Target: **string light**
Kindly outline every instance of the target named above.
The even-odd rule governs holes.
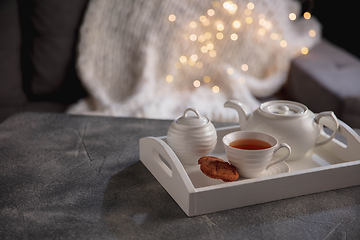
[[[199,17],[200,22],[204,23],[205,21],[206,23],[207,17],[203,15]]]
[[[201,69],[203,67],[203,63],[198,61],[197,61],[195,66],[197,67],[195,68]]]
[[[228,74],[231,75],[234,73],[234,69],[232,68],[228,68],[227,71]]]
[[[231,3],[227,1],[228,2],[224,2],[223,4],[223,8],[228,9],[230,8],[231,4]]]
[[[216,34],[216,38],[219,40],[223,39],[224,36],[223,33],[219,32]]]
[[[191,27],[189,28],[196,28],[197,27],[197,23],[195,21],[191,21],[193,22],[190,22],[189,26]]]
[[[247,24],[251,24],[253,22],[253,18],[251,17],[246,17],[246,19],[245,20]]]
[[[196,62],[198,59],[198,55],[196,54],[192,54],[190,58],[192,61]]]
[[[222,23],[218,23],[220,24],[217,24],[217,30],[219,31],[223,31],[224,29],[224,25]]]
[[[210,22],[207,18],[207,17],[203,15],[199,17],[200,22],[205,26],[207,26],[211,23]]]
[[[202,46],[200,50],[201,50],[202,53],[207,53],[208,51],[208,50],[207,46]]]
[[[234,33],[230,35],[231,40],[236,41],[238,39],[238,35],[235,33]]]
[[[309,12],[305,12],[303,15],[304,18],[308,20],[311,18],[311,14]]]
[[[215,86],[212,87],[212,91],[215,93],[217,93],[221,90],[220,89],[219,87],[215,85]]]
[[[301,49],[301,53],[304,55],[308,54],[309,50],[307,47],[302,47]]]
[[[202,43],[202,41],[203,43],[206,39],[204,35],[199,35],[198,37],[198,41]]]
[[[208,76],[204,76],[203,80],[205,83],[209,83],[211,80],[212,79]]]
[[[266,25],[267,21],[263,18],[262,17],[259,21],[259,25],[264,26]]]
[[[196,41],[197,39],[197,38],[196,34],[191,34],[189,38],[191,41]]]
[[[182,64],[186,64],[187,62],[187,60],[186,56],[181,56],[179,59],[179,60]]]
[[[218,1],[213,1],[212,4],[213,7],[216,8],[220,6],[218,5],[220,5]]]
[[[280,46],[284,48],[287,46],[287,42],[285,40],[281,40],[280,42]]]
[[[189,66],[195,66],[196,62],[190,59],[189,62]]]
[[[213,42],[212,44],[211,42],[206,45],[206,46],[208,50],[213,50],[214,48]]]
[[[214,16],[215,12],[213,9],[209,9],[207,12],[208,15],[210,16]]]
[[[259,28],[258,30],[258,34],[262,36],[265,35],[266,32],[264,28]]]
[[[215,57],[217,54],[215,50],[211,50],[209,53],[210,58],[211,57]]]
[[[237,6],[235,3],[233,3],[230,8],[230,11],[236,11],[238,7]]]
[[[167,75],[166,77],[166,81],[169,83],[173,81],[173,77],[171,75]]]
[[[170,22],[174,22],[176,20],[176,16],[173,14],[171,14],[171,16],[170,14],[168,18]]]
[[[311,37],[315,37],[316,35],[316,31],[312,29],[309,31],[309,36]]]
[[[246,72],[246,70],[247,72],[249,68],[247,64],[243,64],[241,67],[242,71]]]
[[[223,7],[227,10],[228,10],[230,14],[234,14],[236,11],[238,7],[236,4],[231,1],[227,1],[223,3]]]
[[[241,22],[239,20],[235,20],[235,22],[234,20],[232,26],[237,29],[241,27]]]
[[[296,14],[294,13],[290,13],[289,15],[289,19],[292,21],[296,20]]]
[[[193,83],[194,87],[198,88],[199,86],[200,88],[201,82],[199,80],[195,80]]]
[[[252,14],[252,11],[249,9],[245,9],[244,13],[246,14],[244,15],[248,15],[248,16]]]
[[[274,33],[272,33],[271,32],[270,37],[272,40],[277,40],[278,38],[278,34]]]
[[[250,2],[247,4],[247,8],[251,10],[253,10],[255,6],[254,3]]]
[[[206,32],[204,35],[205,39],[209,40],[210,39],[212,38],[212,34],[210,32]]]
[[[236,4],[232,4],[232,6],[230,10],[229,11],[230,14],[234,14],[235,13],[237,9],[237,5]]]
[[[201,23],[205,26],[209,26],[210,24],[210,22],[207,18],[206,21]]]
[[[269,21],[267,21],[265,27],[267,29],[271,29],[272,27],[272,23]]]
[[[212,37],[211,30],[207,32],[187,33],[183,34],[184,41],[185,40],[194,42],[198,40],[201,44],[200,51],[203,53],[208,53],[210,58],[214,58],[217,54],[214,43],[211,40]],[[279,45],[283,48],[287,47],[288,43],[282,38],[281,34],[275,32],[271,32],[272,24],[269,20],[267,22],[264,13],[257,14],[259,27],[257,32],[260,36],[264,36],[268,31],[270,39],[279,41]],[[199,17],[199,22],[191,21],[188,26],[193,29],[197,28],[200,21],[205,28],[210,25],[210,17],[215,16],[215,8],[219,7],[220,5],[219,1],[213,1],[212,6],[214,9],[211,8],[206,11],[206,14]],[[194,66],[198,69],[203,68],[204,64],[199,61],[199,56],[194,53],[188,58],[184,55],[180,56],[179,61],[175,63],[175,68],[180,69],[184,65]],[[248,2],[244,10],[245,18],[245,22],[248,24],[252,24],[254,20],[252,16],[254,12],[253,11],[255,7],[254,3]],[[228,34],[228,29],[225,30],[225,25],[221,22],[216,22],[215,25],[212,21],[214,28],[218,31],[215,35],[216,39],[220,40],[224,39],[224,30]],[[227,10],[229,14],[233,14],[238,10],[238,6],[231,1],[225,1],[222,5],[223,8]],[[239,29],[242,25],[239,19],[234,19],[231,26],[235,29]],[[239,40],[237,33],[231,33],[229,38],[233,41]],[[173,75],[167,75],[165,78],[166,82],[170,83],[174,81]],[[193,81],[193,86],[197,88],[201,86],[201,81],[197,79]],[[297,20],[297,15],[292,12],[288,16],[291,21]],[[174,22],[177,18],[173,13],[167,17],[170,22]],[[311,37],[316,37],[316,31],[312,28],[307,34]],[[301,47],[300,52],[305,55],[310,51],[307,47]],[[214,85],[211,89],[213,93],[218,93],[220,90],[219,86]],[[245,72],[249,70],[249,66],[246,64],[241,64],[241,70]],[[209,83],[212,79],[208,76],[203,76],[203,83]],[[311,14],[308,12],[304,12],[303,17],[307,20],[311,18]],[[231,67],[226,70],[229,75],[234,74],[235,70]],[[245,84],[245,78],[239,78],[238,80],[239,84]],[[215,43],[219,43],[216,40]]]

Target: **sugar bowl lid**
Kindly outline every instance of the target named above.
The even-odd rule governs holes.
[[[272,101],[266,102],[260,105],[260,110],[265,113],[278,116],[293,116],[291,117],[301,116],[306,112],[308,111],[308,108],[304,105],[300,103],[291,101],[278,100],[280,101]]]
[[[200,114],[196,109],[192,108],[187,108],[184,112],[184,114],[176,119],[175,118],[175,123],[179,124],[180,125],[191,127],[199,127],[204,125],[208,123],[209,121],[209,119],[200,115]],[[194,113],[195,113],[195,116],[190,116],[194,114],[190,115],[187,113],[192,111]]]

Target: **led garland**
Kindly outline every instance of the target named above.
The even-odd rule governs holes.
[[[206,44],[200,47],[200,51],[205,54],[206,53],[213,58],[217,55],[214,44],[214,43],[209,40],[213,37],[210,32],[206,32],[203,34],[198,35],[194,34],[184,34],[184,40],[189,40],[193,42],[198,41],[201,43],[208,41]],[[213,8],[207,9],[206,14],[208,16],[202,15],[198,18],[200,23],[193,21],[189,22],[189,27],[193,29],[197,28],[198,24],[201,24],[206,27],[210,25],[210,18],[214,16],[215,12],[214,8],[220,7],[220,3],[217,1],[213,1],[212,3]],[[203,68],[203,63],[199,61],[199,56],[194,53],[188,59],[185,55],[179,56],[179,61],[175,63],[175,67],[179,69],[184,65],[189,64],[189,66],[194,66],[199,69]],[[264,13],[258,15],[259,20],[258,23],[260,26],[257,33],[261,36],[264,36],[272,27],[272,23],[266,20]],[[248,2],[243,13],[247,16],[245,19],[246,24],[252,24],[254,21],[252,14],[255,7],[254,3]],[[222,5],[223,8],[227,10],[231,14],[235,14],[239,7],[231,1],[225,1]],[[217,40],[221,40],[225,37],[223,33],[225,26],[222,22],[219,21],[215,24],[217,32],[215,36]],[[271,31],[270,39],[279,41],[280,47],[285,48],[287,47],[287,41],[283,39],[281,35]],[[240,20],[237,19],[232,22],[231,26],[235,29],[239,29],[242,25]],[[201,86],[201,81],[197,79],[193,81],[193,85],[196,89]],[[297,20],[297,15],[294,13],[290,13],[288,18],[292,21]],[[166,75],[165,81],[169,83],[173,82],[174,78],[170,75]],[[308,33],[310,37],[315,37],[317,32],[311,28]],[[233,33],[229,36],[232,41],[236,41],[238,37],[237,33]],[[220,90],[219,86],[214,85],[212,88],[212,93],[218,93]],[[309,50],[305,45],[300,51],[304,55],[308,54]],[[241,70],[245,72],[249,70],[249,66],[245,63],[241,66]],[[306,20],[310,19],[312,15],[308,12],[304,12],[303,16]],[[168,20],[172,22],[176,21],[176,16],[172,14],[168,16]],[[203,81],[208,84],[211,80],[210,76],[204,76]],[[228,68],[226,72],[230,75],[234,73],[234,68]],[[240,84],[245,84],[245,79],[243,78],[239,79]]]

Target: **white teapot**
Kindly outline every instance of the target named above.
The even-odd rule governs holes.
[[[332,111],[315,114],[304,105],[296,102],[279,100],[262,103],[258,109],[251,113],[250,108],[235,100],[225,102],[224,107],[233,108],[238,112],[241,130],[252,130],[266,133],[274,136],[280,142],[284,142],[290,145],[292,151],[290,156],[287,161],[302,159],[310,149],[330,142],[335,136],[339,127],[339,123],[335,115]],[[317,142],[319,137],[322,125],[318,123],[323,116],[332,117],[337,127],[330,137],[320,142]]]
[[[197,109],[189,108],[185,110],[183,115],[175,119],[173,123],[170,126],[167,133],[167,141],[169,145],[178,157],[181,162],[185,164],[198,164],[198,159],[203,156],[207,155],[211,153],[215,147],[217,142],[217,135],[216,130],[214,126],[208,118],[201,116]],[[189,115],[188,112],[192,112],[195,113],[195,117],[193,114]]]

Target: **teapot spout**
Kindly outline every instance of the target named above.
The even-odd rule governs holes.
[[[226,102],[225,101],[224,107],[228,108],[232,108],[236,110],[238,114],[239,118],[240,128],[242,130],[244,130],[244,126],[250,115],[252,111],[251,110],[249,107],[243,104],[236,100],[230,100]]]

